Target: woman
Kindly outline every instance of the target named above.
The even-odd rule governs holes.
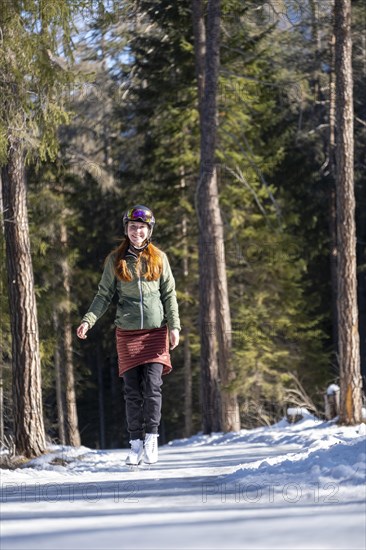
[[[96,296],[77,330],[77,336],[84,340],[88,331],[106,311],[116,291],[119,295],[115,322],[119,372],[123,379],[127,422],[130,439],[131,449],[126,459],[126,464],[136,465],[143,461],[149,465],[158,461],[158,428],[160,423],[162,398],[161,392],[162,376],[172,370],[169,349],[174,349],[179,342],[180,321],[175,289],[175,283],[167,257],[164,253],[150,242],[155,222],[154,215],[150,209],[142,205],[135,205],[124,213],[123,220],[125,238],[116,250],[112,251],[107,258]]]

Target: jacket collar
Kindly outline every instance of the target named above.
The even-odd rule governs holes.
[[[125,254],[125,257],[129,257],[128,256],[132,257],[136,259],[138,259],[139,256],[141,252],[137,250],[131,245],[130,245]]]

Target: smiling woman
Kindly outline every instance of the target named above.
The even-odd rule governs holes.
[[[127,227],[127,233],[131,243],[136,249],[140,249],[147,238],[149,232],[149,228],[147,224],[143,223],[134,222],[130,222]]]
[[[137,205],[125,211],[123,218],[123,223],[126,236],[117,249],[111,252],[107,258],[97,294],[77,330],[78,338],[85,339],[88,331],[107,310],[116,291],[119,295],[115,323],[119,371],[119,375],[123,378],[127,421],[130,436],[131,450],[126,460],[127,464],[135,465],[141,462],[154,463],[158,460],[157,438],[161,415],[162,396],[161,392],[162,374],[168,374],[172,369],[169,348],[174,349],[179,342],[180,321],[175,289],[175,281],[166,255],[150,242],[155,223],[154,215],[150,209],[142,205]]]

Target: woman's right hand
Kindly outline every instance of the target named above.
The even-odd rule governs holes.
[[[86,333],[88,332],[89,328],[89,324],[86,322],[82,322],[77,329],[76,334],[77,332],[77,336],[81,339],[86,339],[87,337]]]

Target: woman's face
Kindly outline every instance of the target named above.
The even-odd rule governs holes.
[[[149,227],[146,223],[140,222],[127,222],[127,234],[132,244],[137,247],[142,247],[144,242],[147,238],[149,234]]]

